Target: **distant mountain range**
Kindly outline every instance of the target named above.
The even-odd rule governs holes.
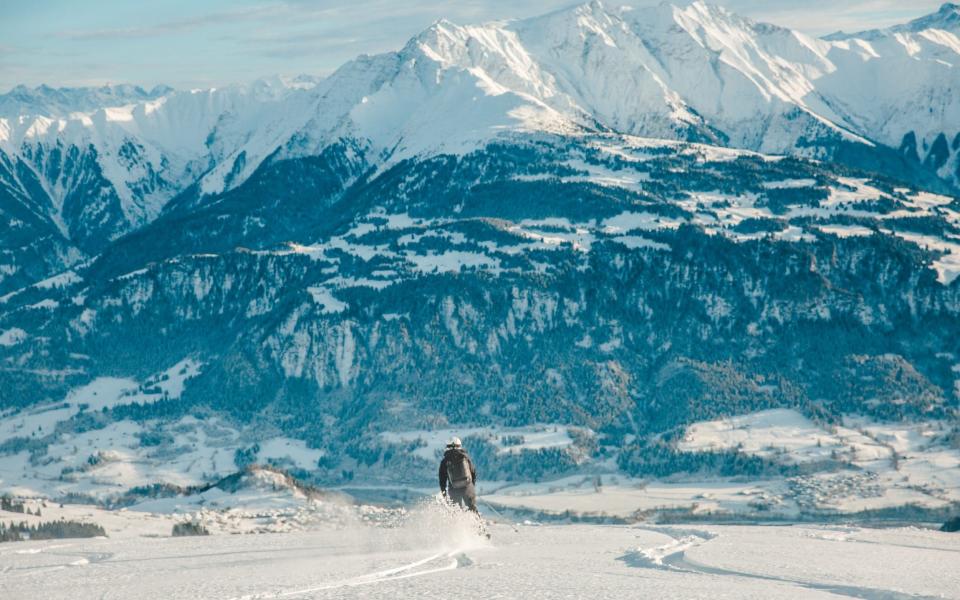
[[[667,434],[697,420],[786,406],[826,422],[853,413],[880,419],[955,419],[960,381],[960,56],[960,7],[947,3],[936,13],[890,29],[817,37],[747,19],[706,3],[624,9],[593,2],[536,18],[466,27],[440,20],[396,52],[352,60],[327,78],[272,79],[207,91],[117,86],[84,89],[16,88],[0,97],[0,410],[60,401],[73,389],[98,377],[117,376],[143,381],[188,359],[199,367],[176,394],[69,415],[71,425],[33,437],[51,445],[65,432],[130,418],[146,424],[206,409],[244,423],[265,423],[324,451],[330,474],[390,463],[403,453],[379,442],[380,431],[454,424],[574,424],[617,446]],[[8,452],[41,446],[10,441]]]

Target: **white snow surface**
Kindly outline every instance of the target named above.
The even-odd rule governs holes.
[[[61,514],[105,524],[107,538],[17,542],[0,546],[0,564],[6,597],[60,599],[113,597],[181,599],[328,598],[585,598],[608,597],[705,598],[951,598],[960,587],[960,577],[952,567],[960,550],[960,539],[956,535],[914,528],[884,529],[808,525],[780,527],[718,526],[699,527],[524,524],[514,530],[504,523],[487,525],[493,539],[487,541],[476,535],[470,516],[446,513],[429,504],[383,518],[382,514],[362,508],[353,512],[317,505],[306,527],[272,535],[221,535],[169,538],[171,525],[184,518],[131,511],[109,513],[85,507],[46,508],[53,518]],[[264,520],[250,513],[247,521]]]
[[[316,470],[318,461],[324,454],[322,450],[308,448],[303,441],[282,437],[276,437],[259,443],[260,449],[258,455],[258,459],[265,462],[271,460],[288,461],[298,468],[308,470]]]
[[[720,420],[700,423],[689,426],[678,448],[687,451],[699,451],[736,448],[750,454],[771,456],[786,451],[791,461],[804,462],[828,459],[834,450],[845,448],[844,443],[849,442],[874,447],[878,444],[851,430],[844,428],[834,428],[833,432],[825,430],[797,412],[789,409],[775,409]]]
[[[12,327],[12,328],[0,331],[0,346],[10,347],[18,344],[25,340],[28,336],[24,330],[17,327]]]

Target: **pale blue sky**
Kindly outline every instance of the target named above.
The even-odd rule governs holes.
[[[266,75],[327,74],[355,55],[393,50],[441,16],[460,23],[529,16],[577,3],[569,0],[392,0],[156,0],[149,2],[132,0],[0,0],[0,92],[19,84],[63,86],[133,83],[149,87],[161,83],[184,89],[247,81]],[[841,29],[850,31],[890,25],[935,11],[943,0],[714,0],[739,14],[820,35]],[[645,4],[655,0],[607,0],[611,4]]]

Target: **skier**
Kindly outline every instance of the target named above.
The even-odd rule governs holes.
[[[475,485],[476,481],[476,469],[472,461],[462,446],[461,440],[454,436],[447,445],[445,453],[439,468],[439,482],[442,495],[455,505],[464,506],[478,515]]]

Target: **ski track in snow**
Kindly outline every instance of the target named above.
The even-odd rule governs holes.
[[[663,569],[696,574],[743,578],[791,584],[810,590],[822,591],[849,597],[867,600],[935,600],[940,597],[902,593],[895,591],[852,586],[826,584],[714,567],[696,562],[685,555],[687,551],[717,538],[720,535],[705,530],[685,529],[670,527],[638,527],[641,529],[670,536],[673,540],[665,544],[650,548],[642,548],[629,552],[619,559],[633,567]]]
[[[452,551],[433,554],[425,558],[400,566],[350,578],[336,582],[302,589],[271,593],[248,595],[233,598],[229,600],[260,600],[300,596],[315,592],[348,587],[355,587],[388,582],[427,575],[454,569],[458,567],[461,561],[455,557],[459,551]],[[440,566],[419,570],[414,569],[441,562],[445,563]],[[451,559],[448,563],[443,559]]]
[[[658,568],[673,569],[678,568],[672,563],[675,557],[683,557],[686,550],[704,543],[716,537],[716,535],[707,531],[686,529],[668,528],[640,528],[653,532],[666,534],[674,539],[669,543],[651,548],[639,549],[624,556],[623,560],[632,566],[651,568]]]
[[[72,544],[55,544],[50,546],[20,550],[15,550],[13,554],[39,554],[43,553],[53,556],[65,557],[72,560],[59,564],[47,566],[16,567],[6,566],[0,572],[6,577],[13,577],[34,576],[38,574],[71,568],[84,567],[111,560],[115,554],[111,552],[101,552],[61,551],[51,552],[51,550],[70,547]]]

